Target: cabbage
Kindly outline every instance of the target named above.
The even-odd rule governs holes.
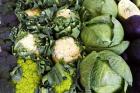
[[[93,91],[97,93],[105,93],[103,92],[110,93],[126,93],[127,87],[128,85],[132,85],[132,75],[130,69],[123,59],[119,56],[112,52],[107,50],[105,50],[100,52],[96,52],[94,51],[90,53],[90,54],[86,56],[80,64],[80,73],[81,77],[80,80],[82,85],[85,89],[85,93],[93,93],[90,91]]]
[[[123,41],[124,34],[124,30],[123,30],[122,26],[119,21],[114,18],[114,17],[106,15],[104,15],[96,17],[85,23],[85,27],[84,25],[82,32],[81,33],[81,39],[86,47],[86,48],[88,51],[93,50],[98,51],[105,50],[105,49],[113,51],[118,54],[120,54],[124,52],[127,48],[129,44],[129,42],[127,41]]]
[[[89,13],[89,14],[93,16],[91,17],[101,16],[99,15],[107,14],[111,15],[115,17],[117,16],[117,5],[115,1],[113,0],[84,0],[83,3],[83,7],[85,7],[85,8]]]

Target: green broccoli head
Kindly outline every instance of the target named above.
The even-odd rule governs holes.
[[[40,82],[39,83],[40,79],[40,75],[38,73],[38,67],[36,63],[30,59],[25,60],[20,58],[19,58],[17,62],[18,64],[17,68],[16,66],[15,68],[11,74],[12,76],[13,81],[15,84],[16,89],[16,93],[23,93],[23,91],[26,93],[35,93],[36,90]]]

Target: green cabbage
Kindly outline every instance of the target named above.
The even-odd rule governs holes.
[[[114,51],[115,53],[120,54],[124,52],[127,48],[129,44],[129,42],[127,41],[123,41],[124,33],[123,27],[122,26],[119,21],[114,18],[114,17],[106,15],[104,15],[96,17],[85,23],[85,25],[82,32],[81,33],[81,39],[86,47],[88,51],[91,50],[99,51],[107,49],[108,50]]]
[[[123,59],[119,56],[112,52],[107,50],[103,50],[105,51],[97,52],[93,51],[93,52],[86,56],[80,64],[80,70],[81,80],[80,78],[81,83],[85,89],[86,93],[93,93],[90,91],[95,91],[97,93],[105,93],[103,92],[110,93],[126,93],[126,90],[128,85],[132,85],[132,75],[130,69]]]
[[[117,15],[117,5],[115,1],[113,0],[84,0],[83,5],[88,12],[94,17],[99,16],[104,14],[108,14],[113,16],[116,17]]]

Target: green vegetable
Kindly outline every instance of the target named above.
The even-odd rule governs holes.
[[[129,42],[127,41],[123,41],[124,34],[124,30],[123,30],[122,26],[119,21],[114,18],[114,17],[106,15],[104,15],[96,17],[85,23],[85,25],[82,32],[81,33],[81,39],[86,47],[86,48],[88,51],[93,50],[97,51],[106,50],[106,49],[109,50],[113,51],[118,54],[120,54],[124,52],[127,48],[129,44]]]
[[[26,31],[21,28],[16,28],[15,30],[14,28],[10,36],[11,39],[14,43],[13,49],[13,53],[17,56],[24,57],[24,58],[31,57],[37,57],[41,56],[45,57],[47,56],[47,52],[49,45],[49,40],[47,40],[46,35],[39,33],[32,33],[28,32],[28,30]]]
[[[47,8],[43,10],[42,10],[38,8],[30,8],[25,10],[21,10],[20,6],[19,8],[17,7],[15,11],[18,18],[21,24],[22,28],[29,30],[33,32],[40,32],[46,34],[49,32],[47,31],[51,31],[52,24],[51,24],[52,22],[51,21],[53,18],[55,11],[56,13],[57,8],[55,7]]]
[[[72,36],[76,38],[78,37],[80,33],[80,29],[81,25],[80,18],[78,14],[78,13],[75,12],[75,11],[68,9],[60,9],[59,11],[58,9],[56,16],[53,21],[54,21],[54,30],[56,34],[56,37],[65,36],[65,35]]]
[[[16,86],[16,93],[23,93],[23,91],[27,93],[35,93],[36,90],[40,82],[40,75],[38,73],[38,67],[37,65],[33,60],[29,59],[26,60],[19,58],[17,62],[18,66],[16,67],[15,68],[11,73],[12,79]]]
[[[46,91],[48,91],[50,93],[50,92],[57,93],[63,93],[67,91],[70,91],[73,84],[72,76],[74,72],[73,70],[72,73],[71,73],[65,69],[63,65],[59,63],[56,63],[55,65],[48,74],[47,74],[42,78],[42,82],[44,85],[44,87],[46,87]],[[47,86],[51,86],[51,88],[47,87]],[[45,90],[44,88],[43,90]],[[48,85],[45,85],[46,84]]]
[[[85,8],[90,14],[91,15],[93,16],[91,17],[101,16],[99,15],[107,14],[111,15],[115,17],[117,16],[117,5],[115,1],[113,0],[84,0],[83,3],[83,5]]]
[[[95,91],[97,93],[105,93],[103,92],[110,93],[126,93],[126,90],[128,85],[132,85],[132,75],[130,69],[123,59],[119,56],[112,52],[107,50],[103,50],[105,51],[97,52],[93,51],[93,52],[86,56],[80,64],[80,70],[81,80],[80,78],[81,83],[85,89],[85,93],[93,93],[91,92],[92,90]]]

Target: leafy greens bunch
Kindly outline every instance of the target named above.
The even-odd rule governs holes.
[[[18,0],[17,5],[17,7],[15,11],[18,18],[22,24],[21,25],[23,28],[28,29],[31,31],[36,32],[36,31],[47,34],[47,33],[51,33],[51,32],[55,31],[54,34],[56,34],[56,38],[62,36],[71,34],[77,38],[80,32],[80,28],[81,24],[79,14],[78,16],[78,12],[80,8],[81,0],[48,0],[40,1],[42,0],[37,1],[35,0],[31,1],[27,0],[28,1]],[[31,4],[31,5],[35,4],[36,6],[30,6],[30,2]],[[43,4],[40,3],[42,2]],[[68,16],[65,15],[67,14]],[[44,5],[46,6],[43,6]]]

